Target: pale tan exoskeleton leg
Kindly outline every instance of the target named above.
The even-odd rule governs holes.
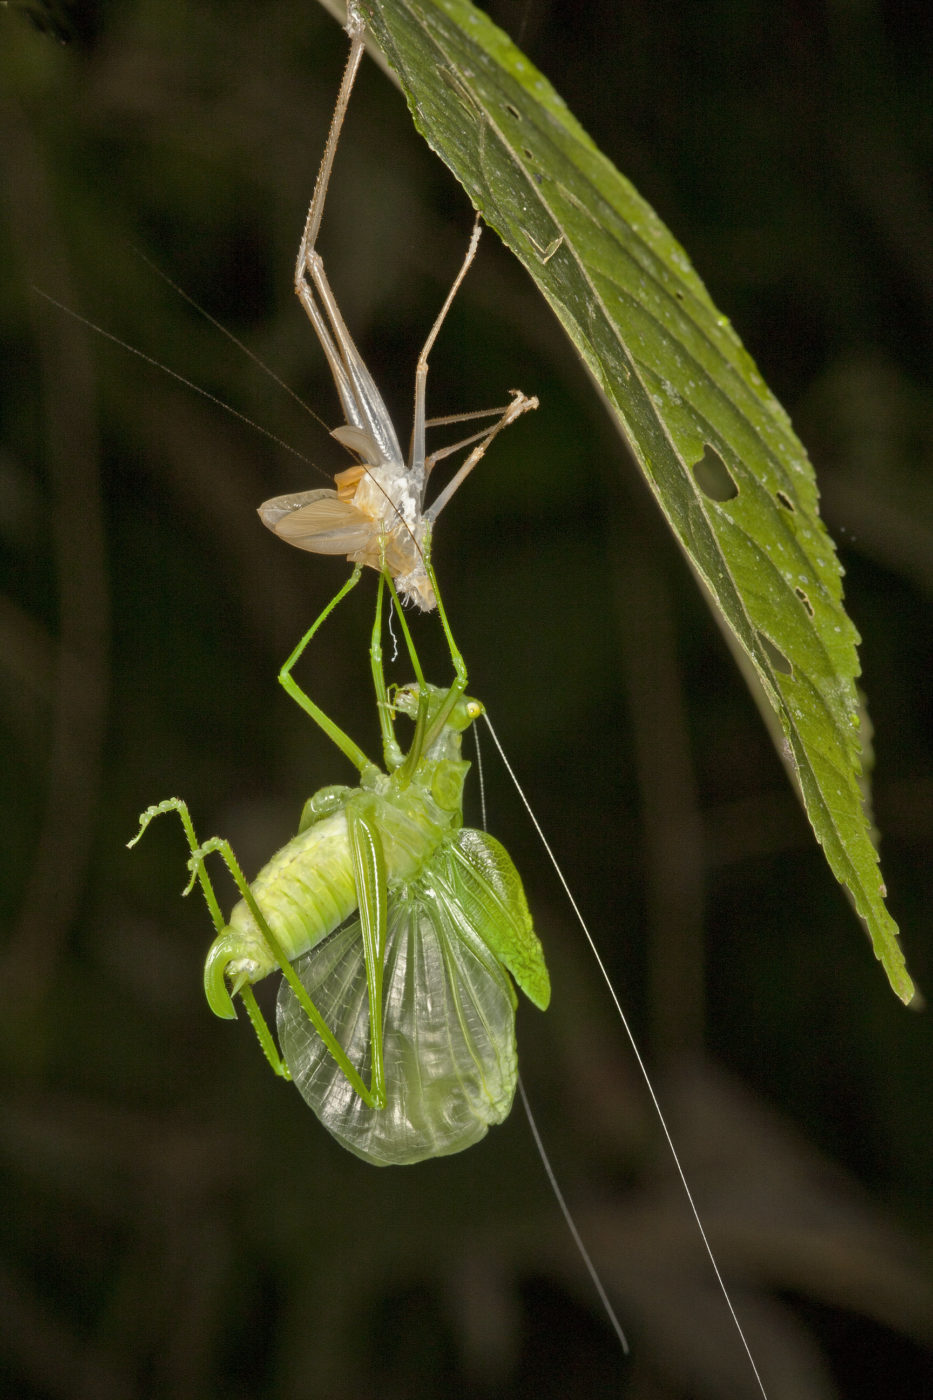
[[[347,24],[351,46],[296,260],[294,288],[319,340],[334,379],[346,422],[332,434],[357,457],[360,465],[337,475],[338,491],[318,490],[276,498],[259,508],[264,523],[290,543],[313,552],[339,554],[390,574],[402,595],[428,610],[436,605],[434,590],[424,564],[425,536],[434,520],[501,430],[538,402],[514,390],[508,406],[426,421],[425,412],[428,357],[455,296],[475,256],[481,229],[477,219],[465,257],[419,357],[415,377],[414,418],[409,460],[405,462],[388,410],[346,327],[316,248],[334,157],[364,47],[362,19],[351,4]],[[425,435],[428,425],[450,424],[494,417],[493,425],[426,457]],[[436,462],[473,443],[473,450],[432,505],[424,510],[424,494],[429,475]]]
[[[402,462],[401,451],[387,410],[376,386],[356,348],[339,310],[316,247],[335,155],[353,87],[365,47],[362,19],[353,5],[348,8],[347,30],[351,45],[297,256],[294,280],[295,291],[319,338],[337,387],[347,424],[365,432],[387,460]]]

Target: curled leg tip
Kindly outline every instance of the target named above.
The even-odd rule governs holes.
[[[181,798],[173,797],[156,804],[151,805],[139,815],[139,830],[134,838],[127,843],[128,848],[134,847],[150,823],[155,817],[175,810],[181,814],[184,822],[187,815],[187,807]]]

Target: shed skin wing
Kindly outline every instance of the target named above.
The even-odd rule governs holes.
[[[283,540],[299,548],[320,554],[351,555],[366,548],[373,536],[373,520],[350,502],[340,500],[336,492],[327,488],[272,498],[261,506],[258,512],[263,523]]]

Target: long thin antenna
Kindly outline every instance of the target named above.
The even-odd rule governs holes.
[[[482,755],[478,727],[474,724],[471,728],[471,732],[475,751],[480,804],[481,822],[481,828],[484,832],[488,830],[487,817],[486,795]]]
[[[566,1202],[546,1152],[521,1079],[518,1075],[518,1088],[531,1132],[551,1189],[557,1201],[578,1251],[585,1265],[608,1318],[626,1355],[630,1350],[626,1335],[619,1321]]]
[[[576,918],[584,934],[620,1019],[661,1126],[691,1211],[720,1289],[739,1336],[762,1396],[767,1400],[767,1394],[749,1345],[725,1284],[700,1216],[661,1107],[634,1035],[602,958],[553,851],[506,755],[488,715],[484,710],[484,716],[494,743],[562,886]]]
[[[159,370],[239,420],[308,466],[326,476],[325,472],[296,448],[219,397],[159,360],[122,339],[58,300],[39,287],[33,286],[32,291],[60,311],[137,358]],[[204,311],[209,320],[214,320]],[[175,286],[167,277],[170,285]]]
[[[330,434],[330,428],[326,421],[267,363],[227,326],[210,312],[193,297],[140,248],[134,246],[133,251],[147,266],[197,313],[225,337],[263,373],[275,383],[305,412]]]
[[[628,1355],[630,1350],[627,1338],[609,1299],[598,1272],[584,1243],[559,1184],[539,1131],[520,1073],[517,1082],[522,1104],[538,1155],[544,1169],[551,1191],[559,1206],[578,1252],[590,1276],[593,1285],[620,1343],[624,1354]],[[479,730],[474,724],[471,731],[475,748],[481,807],[481,830],[487,831],[486,798]]]

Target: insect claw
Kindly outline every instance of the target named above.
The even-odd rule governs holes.
[[[347,7],[347,17],[345,27],[345,31],[352,40],[365,32],[365,22],[359,9],[357,0],[348,0]]]
[[[171,798],[149,806],[139,817],[140,828],[136,835],[127,844],[127,849],[135,846],[154,817],[173,811],[181,812],[185,805],[180,798]]]
[[[139,831],[131,840],[126,843],[128,848],[134,847],[141,838],[153,817],[159,814],[156,806],[151,806],[139,815]]]
[[[185,887],[182,891],[182,897],[187,896],[193,888],[204,861],[204,848],[199,848],[192,853],[187,862],[187,867],[190,872],[190,877]]]
[[[215,836],[210,838],[194,849],[187,863],[187,867],[191,872],[191,877],[183,894],[189,893],[199,875],[207,855],[213,852],[219,852],[226,856],[225,852],[231,854],[228,843],[221,838]]]

